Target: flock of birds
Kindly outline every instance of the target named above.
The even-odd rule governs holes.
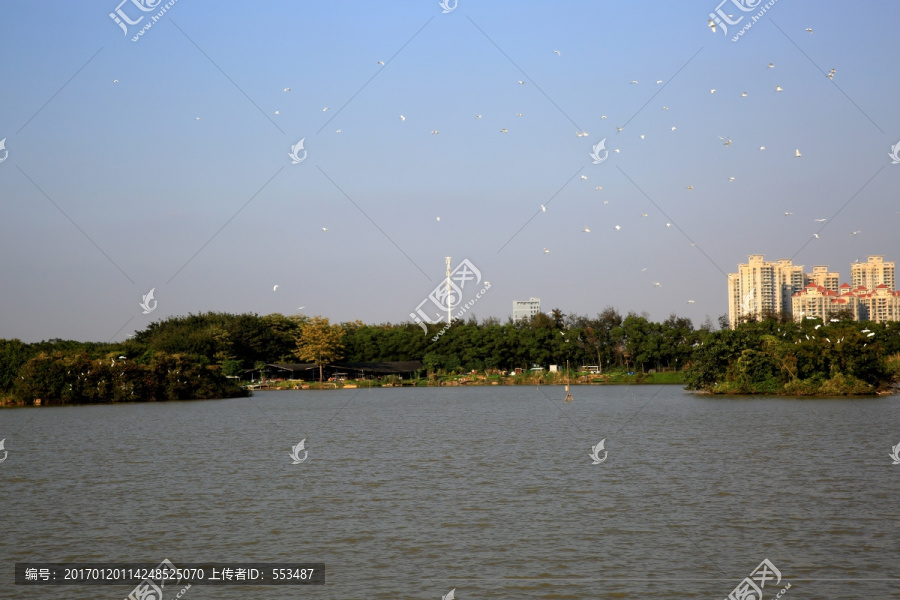
[[[729,136],[718,136],[724,147],[729,148],[733,142]],[[575,133],[578,138],[589,136],[588,132],[578,129]],[[833,67],[826,75],[830,79],[834,79],[836,71]],[[799,148],[795,148],[793,157],[799,158],[803,156]],[[776,85],[774,91],[779,94],[785,90],[781,85]],[[717,25],[709,19],[709,26],[714,33]],[[616,134],[621,133],[625,126],[615,126]],[[546,213],[548,207],[544,204],[540,204],[540,211]],[[617,224],[611,228],[615,231],[622,231],[622,226]],[[400,113],[399,118],[400,122],[407,122],[407,117]],[[510,133],[508,128],[504,127],[498,131],[502,134]],[[812,220],[817,223],[824,223],[826,218],[817,218]],[[439,129],[431,129],[430,135],[439,135]],[[584,227],[580,232],[591,233],[590,227]],[[517,85],[527,85],[525,80],[517,80]],[[784,216],[794,216],[792,211],[784,211]],[[282,92],[287,93],[291,92],[291,87],[284,87]],[[380,60],[376,62],[380,67],[385,67],[385,62]],[[770,69],[775,69],[775,64],[771,62],[766,66]],[[483,119],[483,114],[475,114],[474,119]],[[717,93],[717,88],[711,88],[708,93],[713,94]],[[688,184],[685,190],[692,191],[694,185]],[[524,116],[522,112],[517,112],[514,117],[519,118]],[[653,282],[654,287],[662,287],[661,282]],[[748,91],[743,91],[740,97],[748,97]],[[560,50],[553,50],[554,55],[561,56]],[[330,107],[326,106],[322,108],[322,112],[330,111]],[[820,240],[820,235],[816,232],[812,238]],[[648,212],[642,212],[639,217],[648,217]],[[542,253],[549,254],[551,250],[545,247]],[[861,231],[854,231],[850,234],[856,237]],[[630,85],[638,85],[638,80],[632,80]],[[730,176],[727,181],[734,182],[736,177]],[[661,110],[668,111],[670,106],[662,106]],[[767,146],[760,146],[759,151],[765,151]],[[581,175],[580,180],[588,180],[586,175]],[[812,34],[812,28],[806,28],[806,32]],[[656,80],[657,85],[663,84],[663,80]],[[620,153],[620,148],[614,148],[613,152]],[[606,115],[600,115],[602,120],[608,119]],[[670,131],[676,131],[676,126],[671,126]],[[327,227],[322,227],[323,233],[328,231]],[[279,115],[281,111],[275,110],[274,115]],[[645,134],[640,134],[640,139],[645,139]],[[666,223],[666,228],[671,227],[672,223]],[[597,186],[596,190],[603,190],[602,186]],[[437,216],[435,221],[440,222],[441,217]],[[274,285],[273,291],[277,291],[278,285]],[[693,304],[694,300],[690,299],[687,304]],[[341,133],[342,129],[337,129],[335,133]],[[118,78],[112,83],[119,83]],[[604,204],[608,204],[608,200],[604,200]],[[691,242],[691,246],[697,245]],[[199,116],[194,119],[200,120]],[[601,143],[600,148],[604,148]]]

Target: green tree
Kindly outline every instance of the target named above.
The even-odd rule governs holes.
[[[295,339],[296,343],[295,354],[299,360],[315,363],[319,368],[319,381],[323,381],[323,367],[328,364],[342,357],[344,329],[339,325],[331,325],[328,318],[316,316],[300,325],[298,334]]]

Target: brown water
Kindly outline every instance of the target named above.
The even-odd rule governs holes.
[[[781,586],[764,588],[767,599],[791,581],[784,598],[900,598],[898,562],[900,473],[887,454],[900,440],[900,398],[839,399],[729,398],[690,395],[677,386],[572,387],[575,401],[564,405],[562,387],[503,387],[262,392],[249,399],[1,410],[0,428],[9,456],[0,466],[0,598],[122,599],[131,586],[22,587],[12,585],[14,562],[114,561],[119,562],[325,562],[327,585],[312,587],[191,587],[182,600],[312,598],[439,599],[454,587],[456,598],[723,598],[766,557],[783,573]],[[293,466],[288,451],[304,437],[309,460]],[[593,466],[589,449],[605,437],[606,461]]]

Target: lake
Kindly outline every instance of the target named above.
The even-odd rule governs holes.
[[[0,438],[6,438],[7,460],[1,464],[0,598],[123,599],[133,586],[13,587],[14,562],[227,562],[321,562],[326,564],[326,586],[192,586],[182,599],[415,598],[438,600],[454,587],[457,600],[481,598],[724,598],[766,558],[782,573],[782,583],[764,587],[767,600],[790,582],[785,598],[900,598],[898,571],[900,470],[887,455],[900,440],[900,397],[842,399],[694,396],[678,386],[572,386],[574,401],[565,405],[562,386],[515,386],[260,392],[249,398],[210,401],[0,409]],[[304,438],[308,460],[293,465],[289,450]],[[588,454],[604,438],[607,459],[596,466]],[[180,589],[167,587],[166,600]]]

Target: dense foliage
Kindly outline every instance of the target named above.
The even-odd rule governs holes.
[[[863,393],[886,387],[900,359],[900,324],[857,323],[845,318],[825,323],[815,318],[796,323],[773,318],[716,331],[710,320],[696,330],[691,320],[673,315],[660,324],[634,312],[624,316],[609,307],[593,318],[552,311],[550,315],[539,313],[529,321],[500,323],[496,320],[456,322],[436,341],[431,340],[442,327],[430,325],[427,332],[412,324],[364,324],[358,321],[336,325],[302,316],[208,313],[156,321],[124,342],[108,344],[54,340],[31,344],[15,340],[0,340],[0,394],[29,403],[40,397],[45,402],[87,402],[220,397],[234,394],[239,389],[227,380],[266,363],[298,361],[298,350],[327,342],[348,362],[421,360],[430,372],[509,371],[553,364],[596,365],[603,371],[686,370],[688,388],[723,393],[777,393],[786,394]],[[340,333],[340,340],[313,336],[322,333],[316,323]]]

